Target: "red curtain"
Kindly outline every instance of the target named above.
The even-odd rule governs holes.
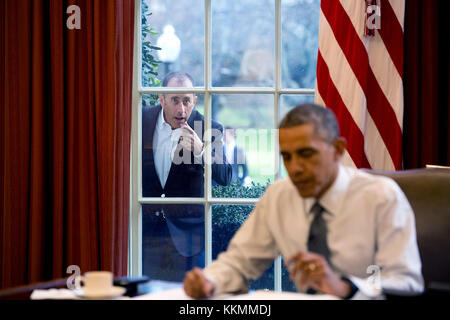
[[[69,265],[78,265],[83,273],[90,270],[111,270],[117,275],[127,275],[129,202],[132,73],[133,65],[134,0],[84,0],[72,1],[50,0],[2,0],[0,6],[1,14],[0,63],[1,139],[0,146],[1,200],[0,231],[0,287],[7,287],[68,276],[65,271]],[[81,29],[68,30],[66,22],[73,13],[66,13],[67,7],[73,4],[80,8]]]
[[[450,53],[448,47],[448,29],[450,31],[448,13],[448,0],[432,0],[428,1],[416,0],[406,0],[405,24],[404,94],[405,98],[403,134],[404,169],[423,167],[427,164],[450,166],[450,132],[449,125],[450,121],[449,104],[449,61]]]

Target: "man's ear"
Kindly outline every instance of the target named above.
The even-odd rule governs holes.
[[[345,138],[343,137],[338,137],[333,143],[333,145],[335,149],[335,154],[336,160],[340,160],[341,158],[344,154],[346,148],[347,142]]]
[[[158,97],[161,105],[163,105],[164,101],[164,94],[158,94]]]

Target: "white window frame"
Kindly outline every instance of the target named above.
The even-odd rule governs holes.
[[[277,128],[279,121],[280,99],[282,94],[314,95],[314,89],[286,89],[281,86],[281,53],[282,47],[281,0],[275,0],[275,64],[275,76],[274,87],[213,87],[211,80],[211,62],[212,20],[211,0],[204,0],[205,30],[205,51],[204,86],[192,88],[142,87],[141,72],[142,55],[141,40],[141,0],[135,0],[135,20],[133,86],[131,159],[130,215],[128,272],[130,276],[142,276],[142,217],[141,206],[145,204],[166,203],[172,204],[189,203],[204,204],[205,210],[205,261],[208,266],[212,260],[212,216],[211,209],[214,204],[255,204],[260,198],[213,198],[211,192],[211,144],[205,142],[205,166],[204,197],[192,198],[154,198],[142,197],[142,95],[158,93],[192,93],[204,95],[204,107],[205,129],[205,141],[211,141],[211,99],[213,94],[272,94],[274,101],[274,128]],[[282,262],[280,256],[275,259],[274,291],[281,291]],[[275,167],[274,177],[277,181],[280,177],[280,171],[281,160],[278,150],[277,140],[275,140]]]

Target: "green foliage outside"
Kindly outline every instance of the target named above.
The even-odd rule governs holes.
[[[150,27],[149,22],[150,17],[152,13],[149,11],[149,7],[145,1],[142,1],[141,11],[142,11],[141,21],[142,39],[142,86],[147,87],[157,87],[161,86],[161,81],[155,77],[158,76],[158,67],[161,61],[155,59],[154,55],[155,50],[162,50],[158,47],[153,45],[150,40],[150,35],[158,35],[154,28]],[[144,106],[157,104],[158,99],[157,94],[149,94],[147,95],[143,95],[143,104]]]
[[[212,209],[213,247],[212,249],[213,259],[221,252],[226,249],[231,238],[237,230],[247,218],[255,205],[213,205]],[[229,186],[214,186],[212,189],[212,193],[213,197],[220,198],[258,198],[262,196],[269,183],[264,185],[252,183],[252,186],[248,187],[240,185],[238,181],[234,181]]]
[[[212,208],[212,258],[215,260],[220,252],[225,251],[231,239],[236,232],[249,215],[254,207],[254,205],[214,205]],[[249,187],[242,186],[236,181],[227,186],[213,186],[212,191],[213,197],[224,198],[236,197],[243,198],[257,198],[261,197],[270,182],[264,185],[252,183]],[[251,289],[274,289],[273,265],[261,278],[256,281],[251,281]]]

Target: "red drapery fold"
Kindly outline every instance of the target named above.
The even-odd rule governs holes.
[[[450,128],[449,79],[450,78],[448,40],[449,20],[447,16],[449,4],[447,0],[422,1],[418,0],[406,0],[405,25],[404,88],[405,103],[404,108],[403,144],[403,155],[405,169],[423,167],[427,164],[450,166]]]
[[[1,0],[0,70],[1,128],[0,156],[1,192],[0,288],[67,276],[66,269],[69,265],[78,265],[82,272],[90,270],[111,270],[117,275],[125,275],[127,270],[130,164],[131,108],[134,20],[134,0],[63,1],[59,0]],[[66,25],[68,6],[73,4],[80,8],[81,29],[69,30]]]

